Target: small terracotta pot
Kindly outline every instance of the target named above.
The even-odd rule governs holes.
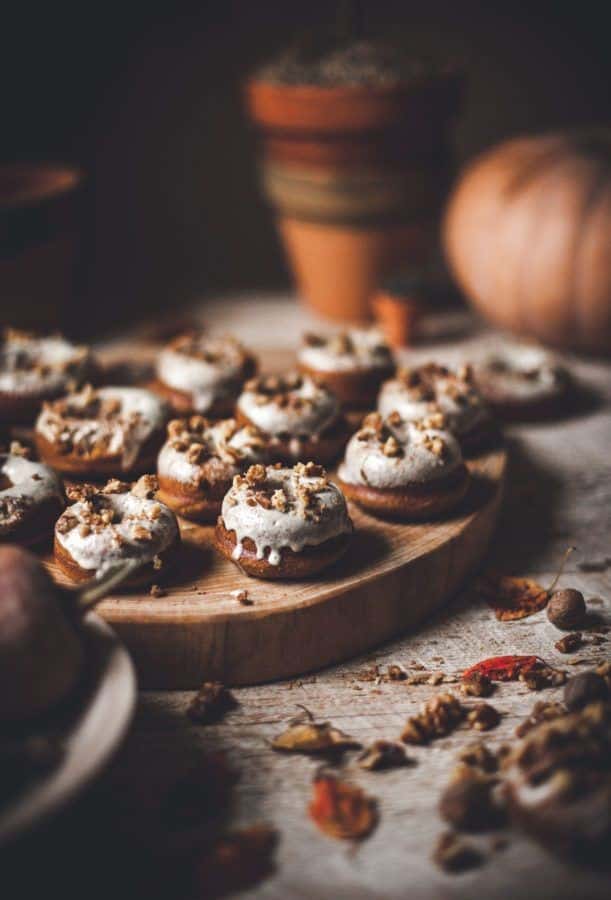
[[[63,327],[73,291],[78,245],[80,199],[79,191],[84,175],[75,167],[50,163],[24,163],[0,165],[0,296],[2,300],[3,320],[5,324],[42,330]]]
[[[422,303],[420,298],[415,295],[395,293],[388,289],[382,288],[373,295],[372,306],[375,317],[390,346],[397,348],[408,346],[413,343],[413,339],[416,323],[422,312]]]
[[[449,131],[459,103],[462,79],[455,74],[437,76],[410,86],[326,86],[284,85],[251,79],[245,87],[249,114],[262,137],[263,154],[262,177],[265,192],[277,214],[279,228],[301,295],[319,312],[335,320],[361,321],[371,317],[370,297],[385,275],[400,264],[422,263],[436,243],[432,237],[452,170]]]
[[[429,234],[423,225],[388,224],[380,226],[354,227],[344,224],[337,225],[305,221],[287,217],[279,217],[278,225],[294,274],[299,292],[317,312],[337,321],[365,322],[371,318],[371,297],[378,286],[382,275],[394,270],[408,258],[418,262],[426,260],[430,244]]]

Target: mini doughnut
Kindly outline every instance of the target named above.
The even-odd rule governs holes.
[[[231,415],[238,395],[244,382],[254,374],[257,368],[255,358],[235,339],[230,336],[213,336],[201,329],[181,335],[173,340],[160,354],[157,360],[155,390],[168,400],[176,412],[183,415],[193,413],[205,414],[213,418]]]
[[[336,395],[346,409],[371,409],[374,405],[381,383],[391,377],[394,371],[394,360],[390,349],[379,332],[371,329],[351,329],[329,337],[309,333],[304,336],[302,346],[298,353],[299,371],[321,378]]]
[[[460,447],[455,437],[444,428],[443,416],[439,412],[421,420],[405,421],[396,411],[385,419],[378,413],[369,414],[363,421],[363,426],[351,439],[346,449],[345,457],[338,471],[339,483],[347,497],[375,515],[409,521],[439,517],[456,506],[465,495],[469,481],[469,473],[463,461]]]
[[[201,416],[193,416],[189,419],[179,419],[171,421],[168,426],[168,439],[160,451],[157,468],[160,488],[158,495],[174,512],[194,521],[203,522],[214,522],[221,511],[222,499],[231,486],[233,478],[252,464],[267,461],[269,453],[267,441],[263,434],[251,425],[239,427],[235,419],[223,420],[213,424]]]
[[[92,478],[154,470],[157,453],[164,437],[164,427],[169,415],[169,406],[148,389],[127,387],[109,387],[96,389],[87,386],[81,391],[45,404],[35,426],[35,441],[40,457],[59,471],[77,477]]]
[[[43,401],[55,398],[65,393],[73,386],[78,386],[91,377],[94,369],[93,357],[87,347],[73,345],[59,335],[44,337],[6,328],[0,338],[0,422],[12,424],[30,424],[35,418]]]
[[[525,344],[501,344],[473,365],[474,383],[486,402],[499,417],[508,420],[533,420],[546,417],[557,412],[568,394],[569,378],[567,371],[559,364],[554,355],[537,346]]]
[[[102,575],[107,567],[122,560],[136,559],[141,561],[142,567],[125,583],[131,586],[146,584],[163,576],[174,560],[180,545],[179,529],[173,512],[164,504],[155,499],[157,483],[153,476],[144,475],[132,486],[113,478],[101,489],[88,484],[68,488],[68,497],[73,501],[59,518],[55,527],[54,551],[57,564],[63,573],[75,582]]]
[[[419,367],[399,370],[397,376],[383,385],[378,398],[378,410],[384,418],[396,411],[406,421],[417,420],[436,412],[442,413],[447,427],[458,439],[464,452],[473,452],[481,449],[497,437],[497,431],[489,412],[474,384],[472,369],[466,364],[454,372],[445,366],[430,362]]]
[[[216,546],[220,553],[237,564],[247,575],[265,579],[284,579],[307,578],[334,563],[347,549],[353,528],[341,490],[329,481],[323,468],[313,463],[298,463],[292,468],[257,465],[250,467],[245,476],[235,476],[232,487],[225,496],[215,532]]]
[[[348,424],[341,414],[337,397],[326,386],[310,376],[290,373],[283,376],[262,376],[249,380],[238,400],[235,412],[239,423],[254,425],[269,437],[272,458],[282,462],[293,463],[306,458],[314,459],[317,463],[328,464],[341,453],[349,437]]]
[[[27,546],[37,543],[52,536],[55,521],[65,507],[64,491],[60,479],[52,469],[41,463],[30,461],[24,448],[14,442],[9,453],[0,453],[0,543],[8,541]]]

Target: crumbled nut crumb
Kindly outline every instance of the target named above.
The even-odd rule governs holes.
[[[167,592],[163,587],[157,584],[152,584],[150,590],[150,595],[156,598],[166,596]]]
[[[199,724],[209,724],[221,718],[224,713],[237,705],[237,701],[231,692],[219,682],[205,682],[191,700],[187,709],[187,716]]]
[[[564,654],[568,654],[573,652],[582,646],[583,640],[583,635],[579,632],[572,632],[560,639],[555,644],[555,649]]]
[[[230,592],[230,596],[241,604],[244,605],[252,605],[253,601],[249,597],[248,592],[245,588],[240,588]]]
[[[489,704],[485,703],[479,703],[469,710],[467,716],[467,720],[470,727],[480,731],[492,729],[498,725],[500,720],[500,716],[497,710]]]

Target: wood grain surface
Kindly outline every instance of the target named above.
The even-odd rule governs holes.
[[[444,672],[450,679],[485,656],[511,652],[537,654],[571,674],[609,657],[609,642],[591,644],[569,657],[553,648],[560,635],[543,612],[515,623],[501,623],[475,594],[468,579],[463,589],[420,627],[372,652],[305,678],[234,689],[239,706],[216,725],[198,727],[184,714],[192,694],[184,692],[141,692],[136,720],[124,748],[104,780],[67,815],[1,859],[5,884],[18,877],[21,897],[40,896],[50,885],[65,898],[82,898],[84,884],[89,897],[127,896],[134,900],[179,896],[175,885],[182,872],[167,863],[166,846],[178,836],[163,817],[168,792],[211,751],[224,752],[240,776],[231,804],[217,824],[223,830],[265,821],[279,830],[274,874],[240,896],[262,900],[499,900],[522,895],[537,900],[607,900],[610,875],[575,866],[551,855],[512,827],[501,831],[507,848],[494,852],[492,834],[472,838],[484,855],[483,866],[456,876],[440,871],[431,860],[432,847],[444,826],[436,808],[458,752],[477,736],[465,726],[428,747],[409,749],[415,765],[385,773],[364,773],[348,755],[343,773],[377,799],[380,821],[373,835],[357,847],[325,838],[307,816],[312,779],[320,761],[272,752],[268,743],[303,706],[365,743],[380,737],[397,738],[407,717],[441,689],[454,690],[452,682],[437,687],[363,681],[362,671],[395,663]],[[507,485],[498,525],[483,564],[549,584],[567,544],[577,545],[559,584],[584,591],[592,624],[611,623],[611,546],[611,364],[569,358],[570,370],[592,392],[592,401],[562,420],[513,426],[506,432],[510,451]],[[271,332],[297,337],[299,330],[316,326],[288,297],[246,296],[205,307],[205,318],[220,329],[232,329],[256,347],[268,345]],[[469,317],[460,311],[426,322],[420,345],[404,358],[450,360],[472,356],[486,338]],[[515,727],[538,700],[555,700],[562,692],[553,689],[534,694],[519,683],[501,684],[490,702],[501,712],[501,724],[484,738],[491,747],[515,740]],[[197,846],[202,834],[188,832],[188,839]]]

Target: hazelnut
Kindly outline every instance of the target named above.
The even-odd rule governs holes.
[[[562,630],[571,631],[578,628],[583,624],[586,613],[586,607],[583,595],[579,590],[569,588],[556,591],[552,594],[547,606],[547,615],[550,622],[556,627]]]
[[[569,680],[564,689],[563,699],[568,709],[572,711],[581,709],[590,703],[607,699],[609,696],[609,691],[606,683],[603,677],[594,671],[588,671],[579,674]]]

